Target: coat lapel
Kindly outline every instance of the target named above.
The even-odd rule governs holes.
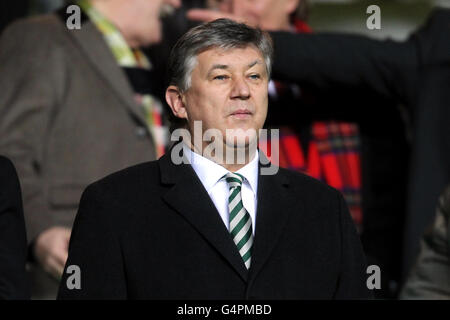
[[[185,218],[225,259],[240,276],[246,282],[248,272],[228,231],[214,205],[195,172],[189,164],[184,164],[176,165],[171,162],[170,152],[159,160],[162,184],[173,185],[163,197],[164,201],[177,212]]]
[[[74,40],[92,66],[92,69],[96,70],[99,74],[123,103],[133,116],[144,125],[146,124],[144,110],[135,102],[133,91],[124,73],[118,65],[111,51],[100,33],[92,22],[86,18],[80,30],[66,30]]]
[[[282,171],[274,175],[259,175],[257,201],[257,208],[256,225],[254,243],[252,251],[252,260],[249,275],[248,285],[250,288],[252,283],[265,263],[269,258],[278,241],[281,237],[285,229],[288,218],[293,206],[293,197],[289,196],[289,181],[286,175]]]

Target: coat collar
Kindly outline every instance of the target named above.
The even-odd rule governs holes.
[[[168,153],[158,160],[161,174],[161,184],[172,186],[163,197],[164,201],[187,220],[226,260],[244,281],[252,281],[257,275],[269,257],[279,239],[282,235],[289,215],[290,201],[293,197],[288,197],[289,180],[284,171],[273,175],[263,175],[260,170],[257,198],[258,198],[255,236],[250,270],[247,270],[229,233],[209,196],[192,168],[189,164],[175,164],[171,159],[171,154],[182,153],[182,148],[177,143]],[[260,158],[264,156],[260,151]],[[260,168],[267,167],[260,164]]]
[[[260,164],[260,172],[258,185],[256,226],[252,256],[252,263],[249,271],[248,286],[249,288],[269,258],[277,243],[283,235],[288,219],[290,213],[295,206],[294,201],[299,201],[298,197],[292,195],[289,189],[290,185],[289,178],[285,170],[280,170],[275,174],[262,174],[262,168],[267,168],[272,165],[270,163],[266,166]],[[259,157],[265,158],[261,151]]]
[[[190,164],[181,164],[177,165],[172,162],[169,152],[158,160],[160,168],[162,184],[173,186],[163,195],[163,200],[179,214],[185,218],[226,260],[245,282],[247,280],[248,272],[243,262],[229,233],[212,201],[192,168]]]

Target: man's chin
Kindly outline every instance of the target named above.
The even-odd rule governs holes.
[[[257,144],[257,138],[256,136],[248,137],[250,136],[245,136],[243,137],[232,137],[236,139],[229,139],[227,138],[225,142],[227,147],[227,148],[242,149],[247,149]]]

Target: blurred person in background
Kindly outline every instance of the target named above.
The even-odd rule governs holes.
[[[447,186],[446,190],[441,194],[433,223],[426,231],[421,241],[421,250],[415,265],[410,274],[408,279],[403,288],[401,294],[401,299],[419,299],[450,300],[450,218],[450,186]]]
[[[27,244],[20,185],[15,169],[10,160],[4,157],[0,156],[0,300],[7,299],[29,299],[29,284],[25,269],[27,253]]]
[[[169,107],[165,102],[165,93],[168,81],[167,76],[167,72],[168,57],[173,46],[179,38],[191,28],[199,24],[199,22],[186,19],[187,11],[193,8],[205,8],[206,4],[206,0],[183,0],[181,6],[175,11],[172,14],[162,17],[162,29],[164,42],[154,43],[142,50],[150,59],[153,65],[151,76],[151,82],[154,93],[163,103],[164,110],[172,119]]]
[[[18,21],[9,26],[0,37],[0,84],[2,91],[0,98],[0,152],[10,158],[16,166],[23,190],[24,210],[31,263],[32,297],[39,299],[51,299],[56,297],[58,285],[66,260],[71,229],[82,191],[89,183],[110,173],[140,162],[156,159],[164,153],[166,143],[164,117],[161,104],[152,92],[151,76],[152,64],[139,48],[160,42],[162,36],[160,18],[161,12],[180,5],[180,0],[83,0],[75,3],[81,8],[79,29],[68,29],[73,13],[67,15],[65,7],[55,13]]]
[[[287,81],[271,81],[269,93],[270,105],[267,121],[267,126],[280,129],[280,147],[279,162],[280,166],[305,173],[330,185],[337,189],[344,195],[355,224],[359,230],[369,265],[374,264],[380,266],[382,273],[382,289],[375,292],[375,296],[381,298],[392,298],[396,296],[400,279],[400,264],[402,233],[404,221],[404,196],[406,185],[406,165],[408,150],[404,125],[399,111],[395,106],[396,102],[373,95],[368,96],[363,92],[356,92],[333,87],[311,86],[307,81],[300,84]],[[307,24],[308,4],[305,0],[276,0],[238,1],[230,0],[210,1],[211,10],[192,10],[187,13],[189,17],[196,20],[206,21],[229,15],[233,18],[270,31],[285,31],[298,34],[310,34],[311,30]],[[279,52],[292,51],[291,46],[287,45],[275,47],[275,62],[279,59]],[[380,110],[376,116],[366,113],[366,108]]]
[[[420,240],[424,230],[432,221],[435,204],[450,178],[450,128],[447,123],[450,118],[450,58],[450,9],[437,8],[433,11],[425,25],[418,29],[404,42],[373,40],[363,36],[332,33],[312,35],[295,35],[288,33],[272,33],[275,45],[274,77],[325,89],[334,87],[346,92],[359,92],[365,95],[365,101],[369,103],[374,96],[396,101],[404,106],[411,121],[412,140],[410,158],[401,162],[408,171],[407,184],[405,225],[404,230],[402,245],[401,279],[404,280],[417,256]],[[380,121],[375,120],[378,115],[383,115],[386,106],[381,105],[373,108],[364,102],[359,108],[369,116],[373,117],[372,124],[384,132],[391,118],[386,116]],[[391,176],[386,172],[379,172],[380,180],[384,178],[393,183],[399,183],[398,175]],[[394,197],[402,200],[403,194],[402,190],[397,191],[390,188]],[[387,242],[386,250],[397,244],[392,242]],[[288,46],[291,50],[279,50]],[[382,201],[382,195],[375,195]],[[382,162],[376,165],[384,166]],[[385,219],[390,218],[383,214]]]

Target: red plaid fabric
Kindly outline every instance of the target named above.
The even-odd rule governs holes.
[[[312,122],[311,129],[311,134],[306,157],[299,137],[288,127],[280,127],[278,163],[270,153],[271,148],[270,137],[268,142],[260,141],[260,148],[275,165],[301,172],[324,182],[340,191],[343,195],[347,203],[354,222],[358,230],[362,232],[361,181],[360,150],[359,128],[357,124],[337,121]],[[304,22],[298,21],[294,24],[298,32],[310,32],[309,28]],[[282,95],[282,91],[277,84],[277,93]]]

